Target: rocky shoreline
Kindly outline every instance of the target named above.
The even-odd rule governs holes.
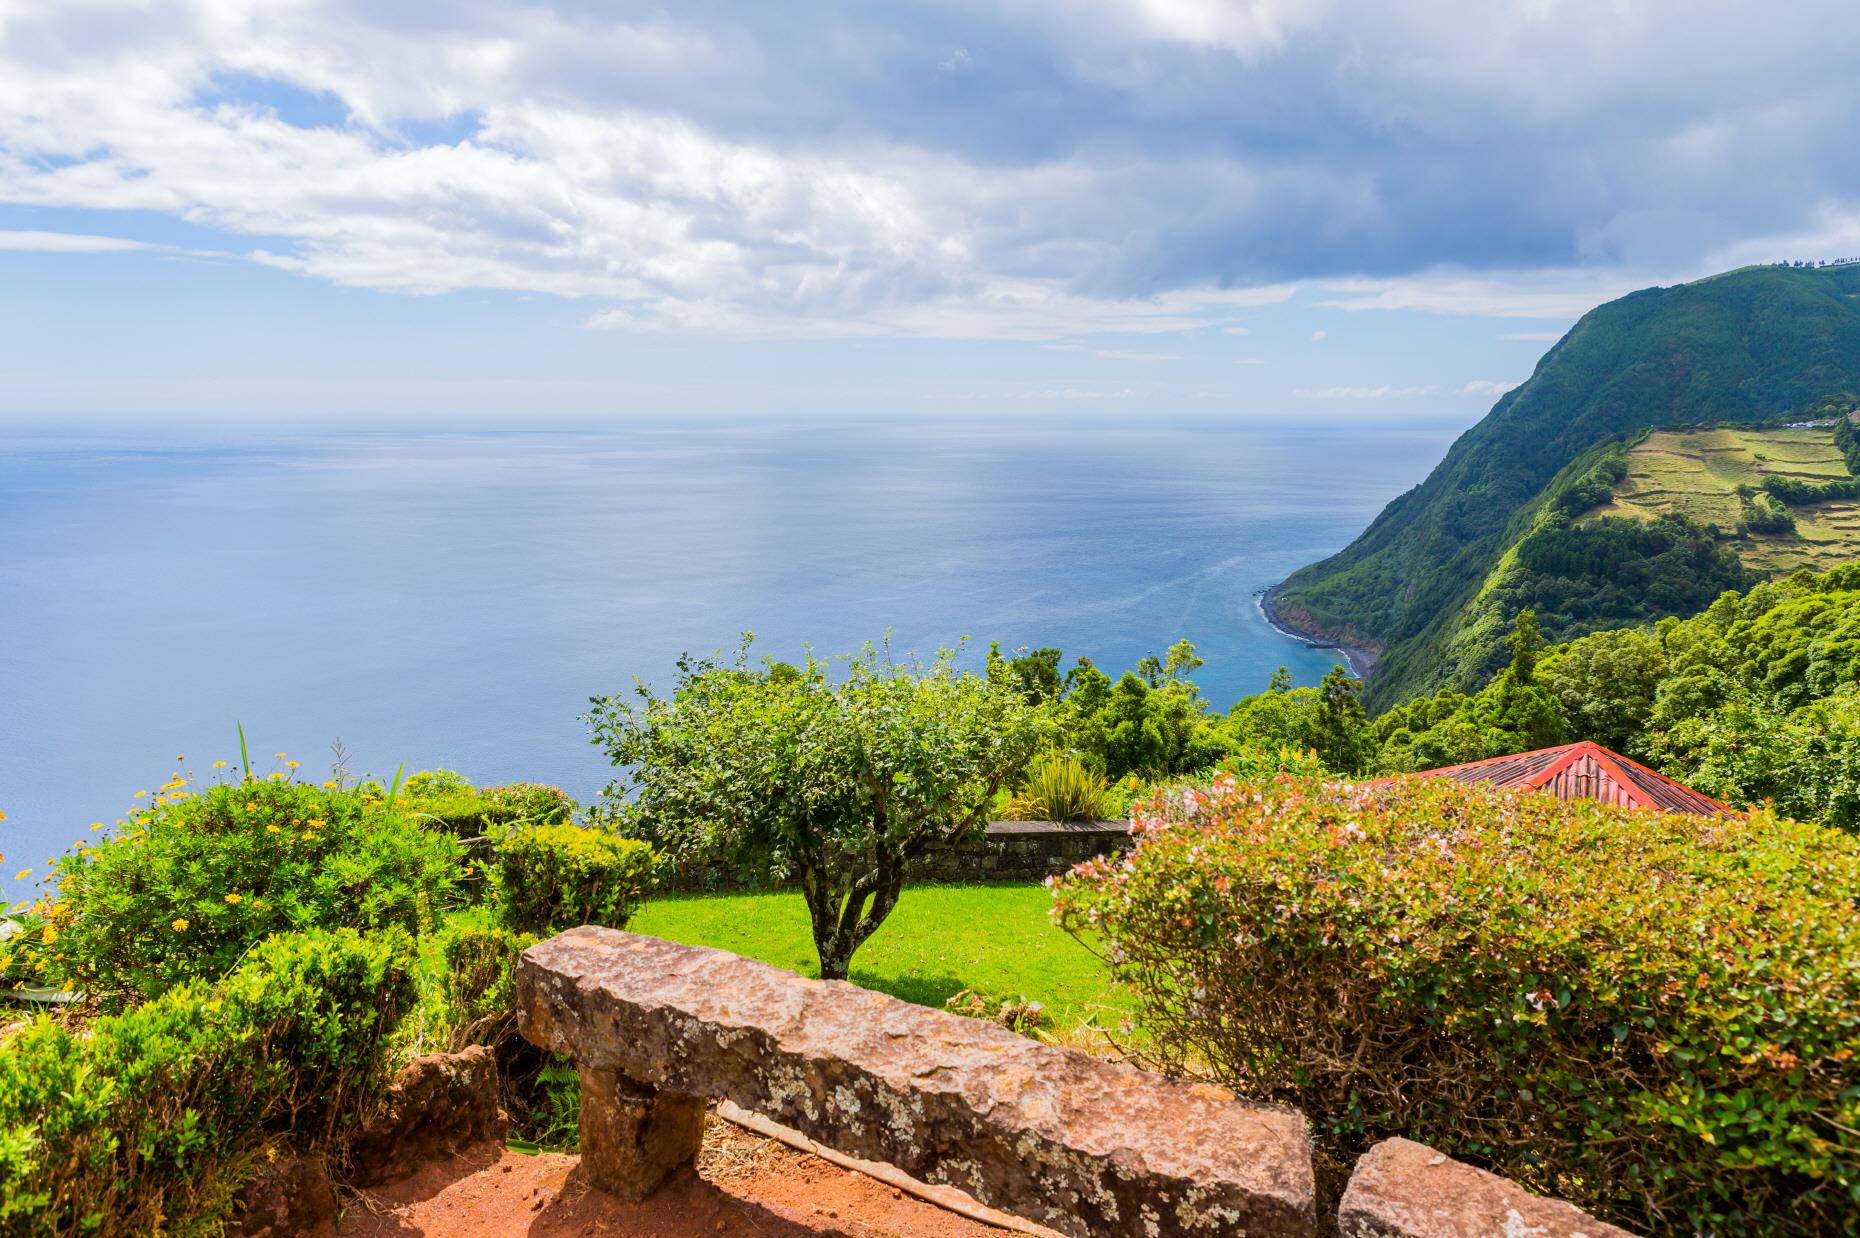
[[[1378,651],[1361,645],[1353,645],[1301,630],[1287,620],[1275,604],[1275,596],[1281,585],[1275,585],[1255,593],[1255,600],[1266,623],[1282,634],[1302,642],[1312,649],[1334,650],[1342,654],[1351,673],[1359,679],[1366,679],[1372,672],[1379,655]]]

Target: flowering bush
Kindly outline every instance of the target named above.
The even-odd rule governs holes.
[[[155,996],[188,977],[217,977],[229,970],[252,945],[270,933],[314,928],[426,930],[458,879],[458,845],[453,838],[424,829],[399,807],[363,793],[284,780],[253,780],[217,785],[194,795],[177,775],[147,808],[135,812],[108,837],[75,849],[57,863],[58,897],[51,912],[58,940],[47,964],[57,977],[114,1005]]]
[[[411,942],[398,930],[364,936],[345,931],[284,935],[257,944],[240,967],[216,985],[189,982],[121,1016],[96,1020],[80,1036],[44,1016],[0,1044],[0,1232],[25,1238],[82,1233],[106,1237],[157,1234],[219,1234],[232,1198],[264,1138],[286,1133],[304,1145],[324,1144],[378,1080],[386,1035],[409,1000]]]
[[[585,923],[622,928],[643,900],[657,859],[649,844],[594,828],[560,824],[513,829],[494,845],[503,921],[513,932],[546,934]]]
[[[1724,820],[1662,815],[1415,779],[1370,796],[1309,780],[1245,783],[1222,780],[1206,791],[1175,792],[1139,812],[1140,843],[1129,856],[1086,863],[1055,882],[1055,918],[1107,955],[1118,978],[1134,983],[1153,1052],[1167,1068],[1205,1068],[1254,1098],[1298,1104],[1310,1117],[1319,1143],[1340,1160],[1391,1134],[1413,1137],[1643,1230],[1672,1233],[1835,1233],[1860,1205],[1860,940],[1852,926],[1860,891],[1860,843],[1834,831],[1761,816]]]

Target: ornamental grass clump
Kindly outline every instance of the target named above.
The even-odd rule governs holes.
[[[1009,799],[1003,814],[1006,820],[1066,822],[1100,820],[1106,816],[1110,787],[1105,776],[1072,756],[1059,755],[1049,757],[1036,765],[1018,791]]]
[[[216,978],[231,969],[252,945],[271,933],[317,928],[398,929],[418,934],[431,928],[460,878],[459,843],[452,837],[424,827],[393,797],[283,780],[250,779],[211,786],[196,795],[178,775],[150,805],[131,814],[111,835],[71,851],[57,863],[57,897],[50,910],[59,935],[46,967],[51,977],[115,1007],[146,1000],[191,977]]]
[[[1425,779],[1364,791],[1310,780],[1217,784],[1205,791],[1175,792],[1139,810],[1140,845],[1126,858],[1092,861],[1055,880],[1055,918],[1106,955],[1116,976],[1135,985],[1150,1052],[1163,1068],[1209,1072],[1253,1098],[1300,1106],[1331,1163],[1343,1163],[1386,1135],[1410,1136],[1648,1233],[1838,1233],[1860,1208],[1860,940],[1860,843],[1841,833],[1761,815],[1728,819],[1665,815]]]

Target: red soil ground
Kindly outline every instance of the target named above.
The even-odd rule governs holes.
[[[681,1171],[648,1202],[630,1206],[586,1189],[573,1174],[578,1158],[559,1154],[524,1155],[490,1144],[427,1166],[407,1180],[345,1201],[347,1209],[337,1232],[342,1238],[576,1238],[596,1235],[621,1238],[713,1238],[717,1235],[759,1235],[775,1238],[833,1235],[843,1238],[1006,1238],[1006,1231],[963,1218],[866,1177],[714,1119],[709,1123],[697,1172]]]

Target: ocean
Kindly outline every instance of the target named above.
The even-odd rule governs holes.
[[[242,723],[262,769],[281,751],[321,778],[339,739],[353,773],[452,768],[485,785],[521,779],[556,783],[586,801],[608,775],[578,716],[590,695],[625,690],[636,676],[665,687],[680,653],[728,650],[749,630],[761,655],[833,654],[888,637],[894,651],[926,653],[967,638],[964,655],[1051,645],[1116,672],[1187,637],[1207,661],[1197,680],[1219,707],[1263,686],[1277,665],[1312,684],[1340,657],[1273,631],[1257,608],[1256,592],[1343,545],[1442,456],[1451,428],[1265,426],[1208,420],[844,420],[634,420],[593,429],[300,432],[162,427],[0,431],[0,890],[25,898],[55,854],[113,820],[172,771],[237,758],[235,726]]]

